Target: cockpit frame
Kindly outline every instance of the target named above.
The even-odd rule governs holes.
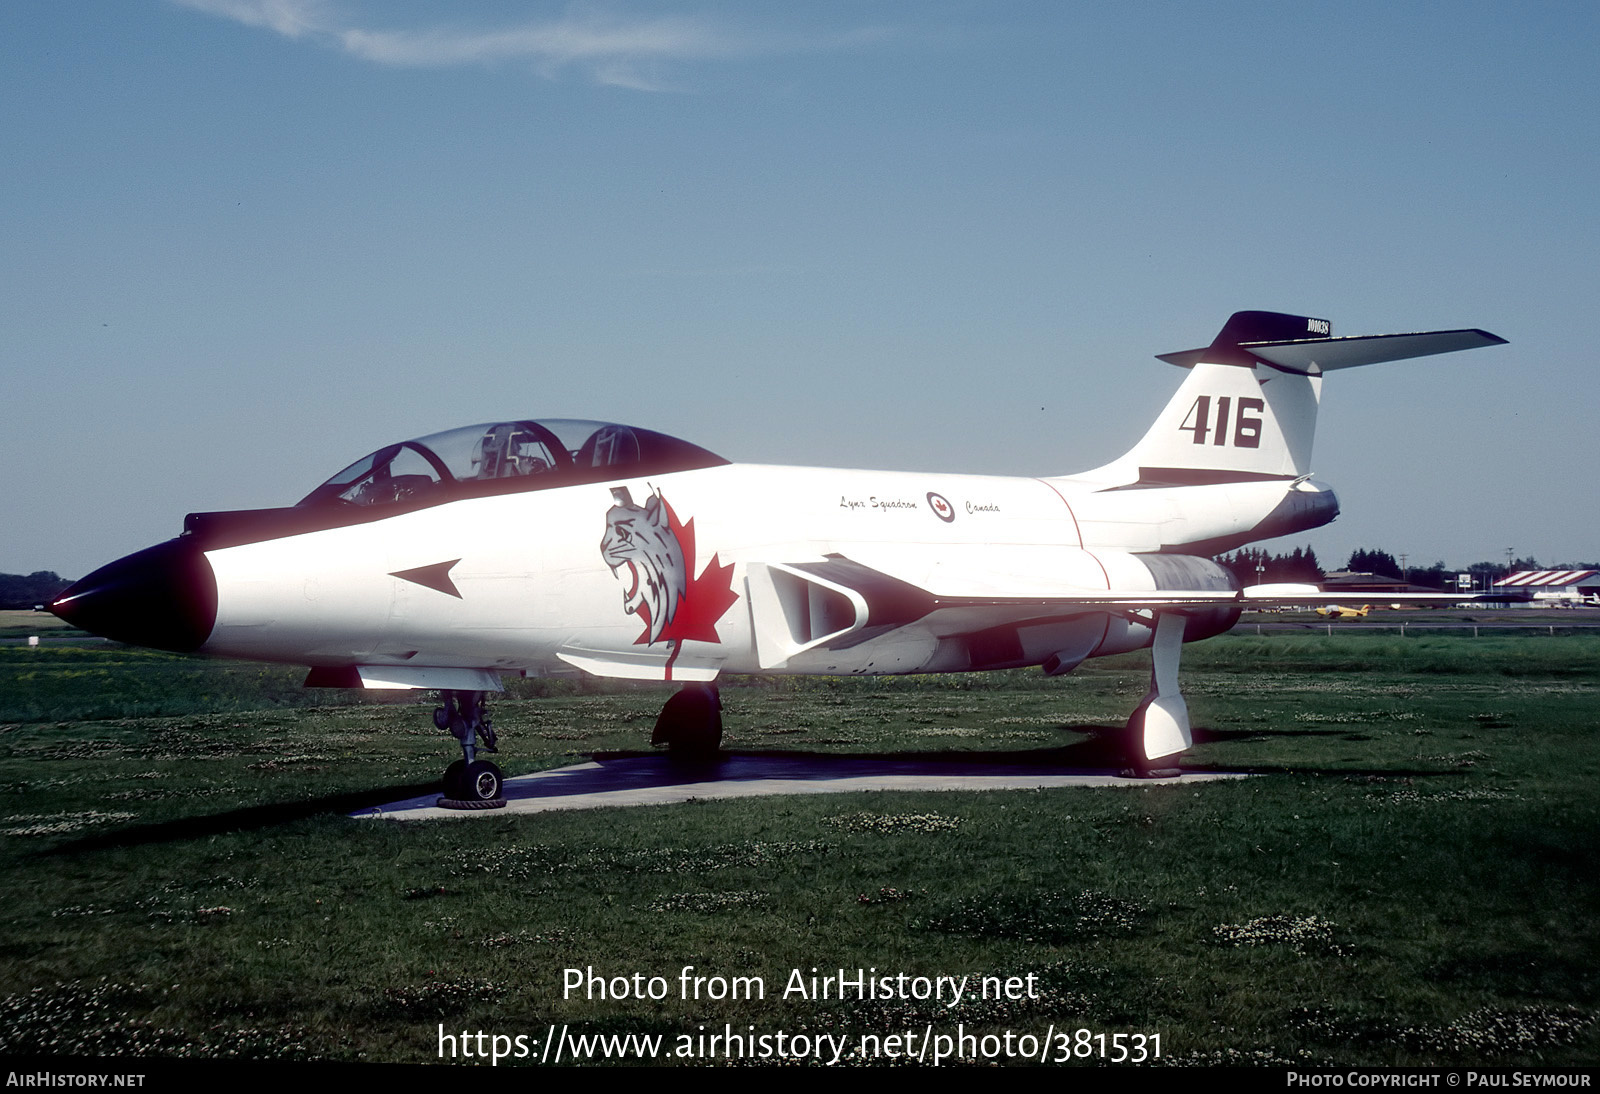
[[[615,423],[560,419],[515,419],[473,425],[385,445],[341,470],[292,507],[192,514],[186,516],[184,535],[198,538],[207,550],[345,525],[365,523],[458,500],[579,485],[723,465],[730,461],[694,444],[664,434]]]

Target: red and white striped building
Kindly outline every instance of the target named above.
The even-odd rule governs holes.
[[[1565,603],[1600,603],[1600,569],[1573,570],[1518,571],[1495,583],[1496,590],[1507,592],[1521,592],[1528,596],[1532,605],[1547,605]]]

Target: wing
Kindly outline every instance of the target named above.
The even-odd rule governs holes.
[[[1096,613],[1122,615],[1151,625],[1159,614],[1216,616],[1231,609],[1367,604],[1375,594],[1329,594],[1312,585],[1261,585],[1239,590],[1216,580],[1195,582],[1198,587],[1137,588],[1132,585],[1099,589],[1073,585],[1066,578],[974,563],[972,558],[951,574],[909,580],[845,556],[831,555],[816,561],[748,564],[745,574],[760,668],[780,668],[793,657],[814,649],[844,650],[911,626],[934,637],[974,634],[1002,626],[1029,626]],[[1456,593],[1384,595],[1382,601],[1440,605],[1469,599]],[[1204,578],[1209,571],[1196,567],[1193,575]]]
[[[1430,593],[1396,593],[1371,591],[1343,593],[1320,591],[1317,586],[1308,584],[1271,584],[1246,587],[1240,593],[1241,604],[1247,609],[1262,608],[1314,608],[1338,606],[1362,607],[1373,604],[1399,604],[1434,607],[1485,600],[1481,595],[1444,592]]]
[[[1160,611],[1198,611],[1239,604],[1240,592],[1229,588],[1089,588],[1038,568],[1028,573],[994,563],[970,556],[947,572],[909,566],[899,576],[844,556],[831,555],[819,560],[787,563],[751,563],[745,571],[759,664],[764,669],[780,667],[794,656],[816,648],[844,650],[911,626],[935,638],[967,634],[1007,625],[1027,625],[1101,612],[1138,613],[1148,618]]]

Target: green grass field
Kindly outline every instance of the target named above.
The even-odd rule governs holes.
[[[1160,1036],[1161,1062],[1384,1064],[1594,1063],[1600,1047],[1600,638],[1424,636],[1225,636],[1185,650],[1185,683],[1199,739],[1185,766],[1257,772],[1251,779],[1171,788],[825,795],[409,824],[347,819],[345,811],[419,792],[453,756],[453,742],[432,728],[428,704],[302,691],[296,670],[194,661],[113,647],[0,648],[0,845],[11,897],[0,917],[0,1052],[428,1062],[438,1059],[439,1027],[544,1041],[551,1024],[590,1034],[697,1035],[725,1030],[818,1037],[915,1032],[1044,1035],[1051,1029]],[[727,748],[861,753],[977,751],[1095,760],[1147,685],[1147,660],[1134,656],[1092,663],[1077,674],[735,682],[724,690]],[[598,750],[643,748],[664,693],[658,689],[528,682],[492,707],[508,775],[575,762]],[[783,997],[792,969],[934,976],[1035,976],[1036,998],[961,1003]],[[565,969],[661,977],[671,990],[660,1000],[563,998]],[[679,972],[687,964],[706,977],[762,977],[762,999],[680,999]]]

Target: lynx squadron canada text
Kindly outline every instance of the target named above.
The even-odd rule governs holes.
[[[947,673],[1034,666],[1058,675],[1093,657],[1152,647],[1152,685],[1127,722],[1128,761],[1141,772],[1170,766],[1193,739],[1178,679],[1181,644],[1227,631],[1246,605],[1328,605],[1329,596],[1305,585],[1240,588],[1210,555],[1331,522],[1339,510],[1333,491],[1311,476],[1311,450],[1323,374],[1333,370],[1500,344],[1505,340],[1477,329],[1334,338],[1327,320],[1267,312],[1236,312],[1208,347],[1162,356],[1188,374],[1144,437],[1119,460],[1080,474],[1023,478],[734,464],[700,447],[650,430],[594,421],[515,419],[470,426],[388,445],[348,466],[292,507],[190,514],[180,536],[103,566],[66,590],[49,607],[67,622],[120,641],[174,651],[307,665],[307,686],[440,690],[434,722],[459,740],[463,756],[445,772],[445,802],[478,807],[501,799],[501,771],[481,755],[497,747],[485,700],[505,674],[581,673],[681,684],[656,722],[654,741],[689,750],[717,749],[723,728],[716,684],[722,673],[847,674]]]

